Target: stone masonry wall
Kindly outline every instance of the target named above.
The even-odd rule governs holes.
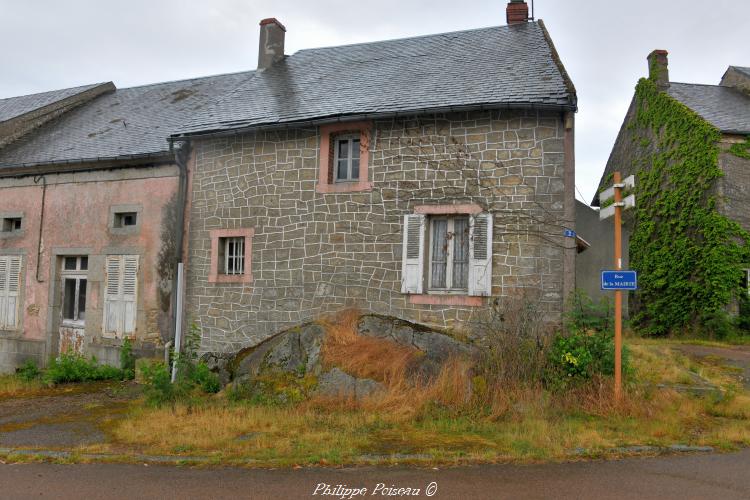
[[[319,136],[317,127],[252,133],[228,138],[208,139],[196,142],[190,213],[186,311],[189,319],[202,329],[202,351],[229,352],[255,344],[285,328],[349,306],[426,324],[466,330],[483,308],[412,304],[400,291],[403,216],[422,204],[476,203],[495,214],[492,296],[510,295],[525,290],[533,291],[548,321],[559,322],[563,304],[563,137],[565,132],[561,113],[506,110],[375,121],[371,135],[369,177],[375,186],[370,192],[317,194]],[[252,284],[209,283],[210,230],[253,227],[255,231],[252,241]]]

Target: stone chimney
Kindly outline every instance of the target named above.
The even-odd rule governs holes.
[[[658,50],[658,49],[651,52],[647,58],[649,66],[649,79],[655,83],[660,90],[663,90],[669,87],[668,56],[668,52],[665,50]]]
[[[529,11],[528,6],[524,0],[510,0],[506,8],[506,20],[508,25],[520,24],[528,22],[529,16]]]
[[[750,68],[744,68],[733,66],[729,66],[729,67],[721,79],[720,86],[732,87],[746,93],[750,94]]]
[[[260,21],[260,32],[258,62],[258,70],[269,68],[274,63],[284,58],[285,27],[275,18],[267,18]]]

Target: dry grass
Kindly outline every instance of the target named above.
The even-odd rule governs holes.
[[[361,336],[356,333],[356,324],[360,314],[355,310],[346,310],[335,318],[329,318],[322,321],[327,333],[322,351],[324,362],[329,366],[336,366],[348,373],[360,378],[368,378],[382,382],[391,386],[399,384],[405,380],[410,367],[421,354],[415,347],[398,345],[388,340]]]
[[[560,460],[570,458],[573,450],[584,449],[589,456],[611,453],[612,448],[635,445],[665,446],[677,443],[714,446],[724,449],[750,445],[750,394],[729,383],[729,376],[717,367],[693,361],[671,350],[667,342],[642,342],[629,340],[635,374],[621,402],[613,403],[611,382],[605,378],[563,394],[552,394],[537,387],[519,386],[485,387],[474,379],[471,366],[464,360],[450,360],[432,382],[410,381],[407,375],[416,355],[408,348],[396,348],[389,341],[357,337],[350,315],[343,321],[327,325],[331,334],[324,346],[325,361],[358,375],[382,381],[387,390],[359,402],[316,398],[294,407],[269,407],[230,402],[220,396],[192,410],[178,406],[177,411],[137,408],[130,417],[111,428],[113,446],[132,446],[141,452],[157,454],[207,455],[224,460],[256,460],[258,465],[327,464],[362,463],[374,459],[387,463],[405,459],[392,458],[399,453],[421,457],[410,460],[448,464],[472,462]],[[697,370],[726,389],[723,399],[711,395],[700,397],[654,387],[661,380],[680,381],[686,371]]]
[[[19,397],[24,397],[37,395],[47,391],[47,390],[40,380],[26,381],[15,375],[0,375],[0,398]]]

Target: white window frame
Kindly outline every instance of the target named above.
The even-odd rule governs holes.
[[[220,237],[220,244],[222,248],[224,256],[223,262],[220,274],[231,276],[239,276],[245,274],[245,236]],[[231,255],[229,249],[231,245],[234,253]]]
[[[60,283],[61,287],[60,318],[62,327],[85,328],[85,307],[84,310],[84,317],[80,319],[80,292],[81,280],[86,280],[86,295],[89,291],[88,284],[88,256],[63,256],[60,274],[61,278]],[[74,318],[64,318],[65,296],[65,289],[66,280],[75,280],[75,285],[73,303]],[[75,269],[66,269],[66,263],[68,259],[75,259]],[[83,265],[85,259],[86,266]]]
[[[0,331],[14,331],[18,329],[19,325],[19,315],[21,300],[21,280],[23,264],[23,257],[20,255],[0,255],[0,291]],[[9,322],[8,316],[12,310],[12,322]],[[15,267],[17,267],[17,272],[13,272]]]
[[[493,216],[487,212],[448,212],[441,206],[433,212],[422,211],[404,215],[403,224],[401,292],[405,294],[422,295],[425,288],[430,295],[444,295],[491,296],[492,289],[493,231],[494,227]],[[469,217],[468,287],[459,289],[432,289],[432,229],[433,221],[442,218]],[[450,264],[450,279],[452,282],[453,253],[451,251]],[[424,276],[425,272],[429,272],[427,280]],[[453,284],[446,279],[446,285]],[[430,245],[429,250],[424,247]]]
[[[361,175],[361,134],[348,134],[335,137],[334,142],[334,161],[333,166],[334,170],[333,175],[334,182],[338,183],[347,182],[358,182]],[[344,141],[348,142],[347,173],[347,178],[339,178],[339,144]],[[360,154],[358,158],[360,162],[358,175],[355,179],[352,174],[352,165],[353,157],[352,153],[355,139],[357,142],[357,147],[360,148]]]
[[[455,221],[459,218],[465,219],[467,223],[467,231],[469,228],[470,220],[470,216],[458,214],[450,216],[433,216],[429,218],[429,233],[428,244],[429,252],[427,264],[428,282],[428,291],[431,293],[468,293],[468,288],[469,278],[468,274],[470,265],[468,251],[467,254],[467,283],[466,287],[453,287],[453,280],[454,259],[455,251],[455,241],[452,235],[455,235]],[[437,221],[447,221],[446,233],[450,242],[446,252],[446,266],[445,287],[441,288],[433,286],[433,258],[435,231],[434,226]],[[469,247],[471,243],[469,240]]]

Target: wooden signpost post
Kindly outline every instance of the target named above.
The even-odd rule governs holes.
[[[622,271],[622,239],[621,232],[623,208],[633,208],[635,204],[635,197],[631,194],[622,200],[622,189],[627,188],[633,188],[635,184],[634,176],[630,176],[623,182],[619,171],[614,173],[613,178],[614,183],[612,187],[605,190],[600,194],[600,204],[614,198],[614,203],[600,210],[600,221],[614,215],[614,262],[615,270],[602,271],[602,290],[615,290],[615,399],[620,401],[622,389],[622,290],[635,290],[637,286],[637,276],[635,271]]]

